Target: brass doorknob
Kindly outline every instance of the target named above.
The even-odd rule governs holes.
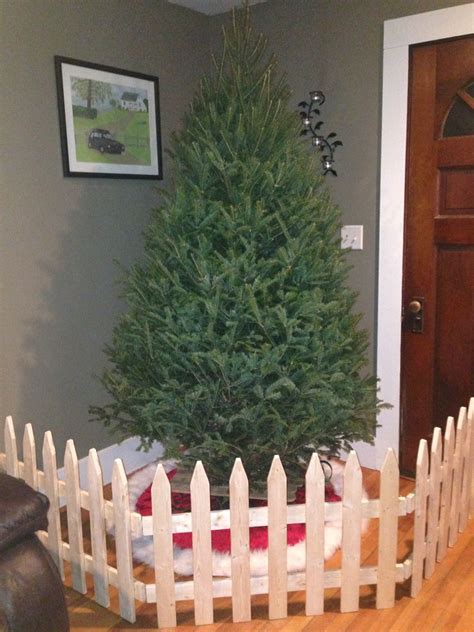
[[[417,300],[413,300],[409,303],[408,308],[408,309],[412,314],[416,314],[419,313],[422,309],[422,304]]]

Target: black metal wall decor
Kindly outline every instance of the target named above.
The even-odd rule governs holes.
[[[334,153],[337,147],[344,145],[341,141],[336,139],[337,134],[333,132],[329,133],[326,137],[321,134],[320,129],[323,125],[323,121],[318,119],[321,111],[317,108],[325,102],[325,95],[320,90],[309,92],[310,98],[309,103],[305,101],[299,102],[298,107],[305,108],[300,113],[303,128],[300,135],[311,135],[312,139],[312,145],[317,148],[323,153],[321,160],[323,168],[323,175],[331,174],[337,177],[337,173],[334,168]]]

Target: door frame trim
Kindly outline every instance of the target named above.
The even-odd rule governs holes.
[[[379,417],[380,426],[377,431],[375,450],[370,457],[373,467],[380,468],[388,447],[394,448],[398,456],[400,420],[401,325],[404,220],[409,56],[409,45],[466,35],[474,33],[474,2],[463,5],[391,20],[384,22],[383,82],[382,107],[379,245],[379,266],[377,312],[377,373],[380,379],[380,397],[394,406],[390,409],[382,411]]]

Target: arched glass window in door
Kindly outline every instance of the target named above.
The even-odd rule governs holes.
[[[442,136],[446,137],[474,135],[474,81],[471,81],[468,85],[458,90],[448,112],[445,122]]]

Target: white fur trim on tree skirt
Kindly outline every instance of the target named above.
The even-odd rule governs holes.
[[[152,483],[158,462],[149,465],[129,476],[129,495],[130,507],[134,512],[137,500],[146,488]],[[342,537],[342,523],[340,519],[336,521],[326,521],[325,526],[324,556],[327,560],[340,548]],[[154,562],[153,539],[151,535],[132,539],[133,556],[136,561],[152,566]],[[300,542],[287,548],[287,566],[289,574],[305,570],[305,539]],[[174,547],[174,566],[175,572],[181,575],[192,575],[193,571],[192,550]],[[268,559],[267,550],[255,550],[250,553],[250,570],[252,576],[268,575]],[[231,558],[230,554],[213,551],[213,575],[218,576],[231,576]],[[342,496],[343,488],[343,476],[344,466],[337,462],[332,461],[333,474],[331,482],[337,495]],[[176,463],[172,461],[163,461],[164,468],[168,472],[176,467]],[[362,532],[366,532],[368,521],[364,520],[362,524]],[[363,488],[363,499],[367,498],[367,494]]]

